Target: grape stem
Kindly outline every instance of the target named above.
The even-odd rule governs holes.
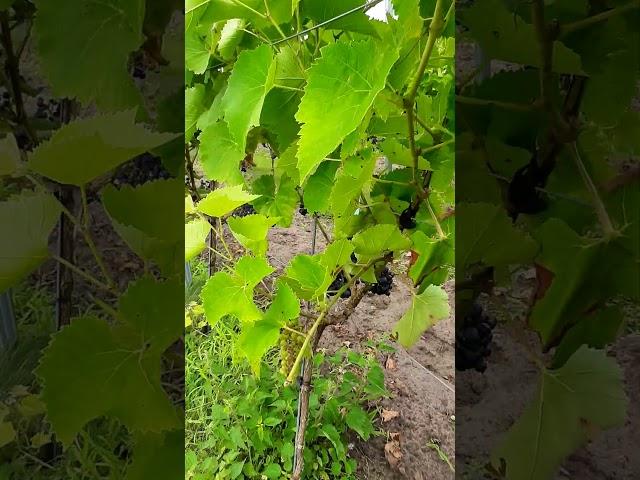
[[[331,243],[331,240],[329,235],[325,228],[320,221],[318,215],[315,215],[316,223],[327,243]]]
[[[413,181],[420,195],[424,193],[423,189],[417,180],[419,168],[418,168],[420,153],[416,146],[415,114],[414,105],[418,90],[426,69],[437,39],[441,34],[444,29],[446,22],[443,16],[443,0],[437,0],[434,11],[433,17],[430,23],[429,32],[425,49],[421,57],[420,63],[413,79],[409,87],[408,92],[403,101],[407,114],[408,127],[409,133],[409,141],[413,162]],[[451,10],[446,14],[449,18]],[[453,8],[452,2],[451,8]]]
[[[435,227],[438,235],[441,240],[447,238],[446,234],[445,234],[435,213],[432,207],[428,198],[429,197],[425,197],[424,199],[425,205],[426,205]]]
[[[63,265],[83,278],[96,286],[101,289],[111,293],[115,295],[119,295],[111,287],[105,284],[88,273],[82,270],[78,267],[67,260],[57,255],[52,255],[52,258]]]
[[[303,337],[306,337],[306,334],[285,325],[281,328],[292,333],[299,335]]]
[[[571,152],[582,179],[586,187],[590,194],[596,214],[603,230],[606,239],[610,239],[616,236],[618,233],[614,227],[603,202],[600,196],[596,186],[590,176],[581,158],[576,141],[571,143]]]
[[[301,362],[310,346],[311,342],[314,338],[318,329],[325,319],[330,311],[337,303],[341,299],[341,295],[355,283],[356,279],[361,277],[367,271],[378,262],[385,260],[385,257],[378,257],[369,262],[355,275],[341,287],[331,301],[324,307],[315,321],[307,332],[303,344],[300,349],[293,365],[284,384],[289,385],[294,381]]]
[[[507,110],[511,110],[523,112],[530,112],[539,109],[539,104],[537,103],[526,104],[522,103],[507,102],[495,100],[470,97],[462,95],[456,95],[456,102],[462,104],[481,106],[493,106]]]
[[[626,12],[640,7],[640,0],[633,0],[628,3],[580,20],[566,24],[560,27],[559,32],[559,37],[573,33],[578,30],[589,27],[595,24]]]

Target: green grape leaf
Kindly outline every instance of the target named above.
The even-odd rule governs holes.
[[[297,160],[296,156],[297,148],[297,144],[294,143],[287,148],[275,161],[275,175],[277,183],[285,174],[291,178],[297,186],[299,183],[299,174],[297,170]]]
[[[49,257],[48,244],[49,236],[59,219],[62,209],[55,197],[47,193],[37,193],[25,192],[17,196],[12,196],[7,201],[0,202],[0,225],[9,226],[0,237],[0,250],[2,254],[0,258],[0,292],[5,291],[23,278]]]
[[[586,47],[584,57],[593,55],[593,59],[585,58],[585,69],[589,74],[589,81],[586,82],[582,107],[584,114],[589,120],[605,126],[615,125],[620,119],[621,115],[628,109],[637,92],[638,69],[640,65],[640,38],[637,32],[631,32],[625,27],[625,18],[615,18],[609,20],[598,29],[592,29],[584,41]],[[590,59],[593,65],[586,65]],[[615,84],[615,88],[610,87]]]
[[[160,355],[182,335],[182,321],[175,321],[181,317],[181,309],[178,305],[182,301],[183,289],[177,280],[159,282],[147,275],[130,284],[126,292],[120,297],[118,315],[121,324],[132,328],[133,332],[132,338],[134,342],[146,341],[145,351],[150,354]],[[124,338],[124,332],[120,330],[119,334]]]
[[[312,174],[323,160],[340,145],[344,138],[358,127],[369,110],[376,96],[384,87],[386,78],[393,64],[398,59],[398,51],[388,45],[383,45],[371,39],[363,41],[355,41],[347,43],[335,43],[322,48],[322,56],[309,70],[308,82],[296,118],[301,124],[298,154],[298,165],[303,183]]]
[[[13,134],[10,134],[0,140],[0,176],[7,175],[13,175],[20,167],[20,152],[15,138]]]
[[[222,102],[222,108],[231,136],[235,141],[244,150],[247,134],[252,127],[259,125],[261,111],[266,96],[273,85],[276,65],[270,46],[262,45],[253,50],[244,51],[238,56],[231,74]]]
[[[411,267],[408,274],[416,286],[423,283],[439,285],[445,282],[448,277],[448,266],[453,266],[455,259],[455,251],[451,239],[432,239],[428,237],[421,231],[417,230],[412,234],[411,238],[413,242],[413,249],[418,255],[416,262]]]
[[[384,154],[392,164],[400,165],[413,168],[413,157],[409,148],[403,145],[397,140],[393,138],[390,138],[381,143],[381,147]],[[424,170],[430,169],[429,163],[422,157],[418,157],[418,168]]]
[[[187,7],[187,13],[192,9],[198,13],[198,9],[206,11],[200,13],[204,22],[210,24],[223,20],[227,20],[235,18],[243,18],[248,20],[259,28],[272,27],[272,25],[265,17],[265,3],[261,0],[245,0],[241,3],[234,0],[196,0],[191,8]],[[277,24],[287,23],[292,18],[291,5],[289,0],[271,0],[269,3],[269,9],[272,19]]]
[[[184,458],[184,429],[179,429],[160,434],[148,434],[140,435],[135,439],[133,459],[127,470],[125,480],[144,480],[150,477],[157,478],[179,478],[184,472],[185,467]]]
[[[359,197],[364,189],[371,181],[373,172],[376,165],[376,160],[371,151],[367,150],[360,155],[349,158],[343,161],[341,168],[337,171],[335,182],[331,191],[330,202],[331,211],[336,218],[351,213],[349,208]]]
[[[121,112],[100,115],[86,119],[80,119],[63,126],[54,133],[50,139],[35,149],[29,158],[28,167],[35,172],[61,183],[82,186],[131,159],[154,148],[158,147],[177,137],[177,134],[151,132],[144,125],[135,123],[136,110],[129,110]],[[90,161],[88,161],[87,152],[90,152]]]
[[[498,467],[501,458],[507,462],[507,480],[518,480],[524,478],[535,480],[545,480],[552,477],[564,458],[588,442],[597,429],[604,429],[623,424],[626,416],[627,400],[624,393],[621,371],[613,359],[607,357],[605,352],[582,347],[559,370],[543,370],[537,393],[523,414],[510,429],[502,443],[492,454],[492,463]]]
[[[354,245],[347,239],[337,239],[327,246],[323,253],[322,252],[321,261],[322,265],[326,266],[330,271],[334,271],[337,268],[341,268],[351,261],[351,255],[354,251]]]
[[[266,216],[273,218],[280,218],[276,224],[285,228],[290,226],[293,218],[294,211],[298,203],[299,198],[294,183],[288,175],[284,174],[281,178],[279,184],[276,189],[274,176],[270,175],[264,175],[257,179],[252,185],[254,194],[259,195],[257,199],[252,202],[256,211]]]
[[[580,319],[576,324],[567,331],[554,353],[553,364],[553,368],[559,368],[583,345],[587,345],[592,348],[604,348],[609,344],[614,343],[618,336],[623,322],[622,312],[616,307],[606,307],[591,313],[584,318]]]
[[[481,47],[488,57],[519,64],[541,67],[541,60],[538,49],[538,43],[534,28],[531,24],[526,23],[520,16],[508,10],[504,3],[500,0],[488,0],[479,4],[475,4],[461,12],[457,16],[465,26],[469,28],[469,34],[480,43]],[[580,56],[571,50],[558,40],[553,43],[553,59],[552,70],[557,73],[583,75]]]
[[[191,196],[186,194],[185,199],[185,215],[191,215],[196,213],[196,210],[195,205]]]
[[[419,0],[392,0],[393,8],[398,17],[397,25],[399,34],[403,40],[413,39],[419,37],[422,32],[423,20],[420,15],[420,4]]]
[[[238,347],[240,351],[248,360],[256,376],[260,376],[260,369],[262,358],[277,342],[280,336],[280,329],[290,320],[297,318],[300,312],[300,306],[299,301],[291,288],[279,279],[274,300],[261,319],[253,323],[244,325],[238,340]]]
[[[204,111],[206,94],[205,88],[203,84],[198,84],[191,88],[187,88],[185,92],[185,141],[189,142],[196,131],[198,121]]]
[[[241,42],[244,35],[244,29],[246,25],[246,21],[242,19],[230,19],[225,24],[221,32],[221,36],[217,47],[224,61],[225,60],[229,60],[233,58],[236,49],[240,42]]]
[[[342,14],[363,4],[360,0],[306,0],[302,2],[302,14],[309,17],[317,24],[338,17]],[[379,36],[373,22],[367,16],[363,11],[357,11],[330,23],[326,28],[355,32],[375,36]]]
[[[102,201],[115,229],[136,254],[143,258],[154,261],[167,276],[182,271],[184,231],[183,229],[184,213],[182,202],[175,201],[184,195],[184,187],[181,181],[173,179],[152,181],[137,187],[124,186],[119,190],[113,186],[106,187],[102,192]]]
[[[15,440],[16,436],[16,432],[14,428],[12,423],[7,421],[3,422],[0,421],[0,448],[1,448],[11,443]]]
[[[406,348],[410,348],[420,337],[425,331],[439,321],[448,317],[450,312],[447,293],[441,286],[435,285],[429,285],[420,295],[414,294],[411,306],[409,309],[398,322],[394,328],[394,332],[398,334],[398,342]]]
[[[412,243],[410,239],[403,235],[396,225],[385,224],[370,227],[360,232],[354,236],[352,242],[355,248],[355,252],[358,256],[359,261],[363,262],[367,262],[376,257],[380,257],[389,252],[399,252],[408,250]]]
[[[188,28],[185,33],[185,66],[190,70],[196,74],[203,74],[207,69],[211,56],[211,52],[206,40],[203,36],[199,29],[194,27],[195,28]],[[204,34],[207,35],[208,31]]]
[[[41,64],[56,97],[76,98],[86,104],[95,101],[100,108],[114,110],[130,107],[140,103],[141,98],[127,69],[129,55],[140,47],[143,41],[142,28],[145,2],[141,0],[106,0],[98,2],[91,0],[72,0],[57,4],[46,0],[36,0],[37,14],[34,21],[34,31]],[[63,28],[70,25],[74,28]]]
[[[271,227],[277,223],[278,218],[270,218],[260,214],[256,214],[238,218],[234,217],[230,217],[227,222],[229,228],[236,239],[243,246],[259,257],[266,255],[268,247],[267,235]]]
[[[560,219],[550,219],[541,226],[536,233],[536,239],[540,242],[541,251],[536,261],[539,268],[544,268],[552,274],[552,280],[542,297],[535,304],[530,317],[530,326],[540,333],[542,341],[546,344],[552,342],[570,326],[582,318],[612,295],[623,294],[636,299],[640,288],[640,278],[637,273],[637,267],[629,263],[630,252],[621,244],[619,239],[608,242],[600,241],[580,236]],[[603,270],[602,265],[607,265],[607,269]]]
[[[233,315],[243,322],[252,322],[261,318],[262,314],[253,301],[253,294],[255,286],[265,277],[274,271],[265,258],[257,258],[245,256],[240,259],[231,273],[219,272],[209,278],[202,290],[201,295],[206,316],[209,323],[213,325],[226,315]]]
[[[326,161],[321,163],[315,173],[308,180],[304,190],[304,204],[308,211],[316,213],[326,213],[329,209],[331,198],[331,193],[334,183],[334,179],[339,166],[339,162]]]
[[[42,399],[47,406],[48,417],[59,439],[67,446],[88,421],[106,415],[114,416],[131,430],[157,432],[179,426],[178,415],[160,382],[160,366],[162,352],[181,335],[182,329],[180,308],[182,289],[179,282],[157,282],[148,276],[133,283],[121,299],[121,306],[116,324],[112,327],[106,321],[90,316],[76,318],[56,335],[45,351],[37,372],[43,383]]]
[[[284,277],[287,282],[294,290],[299,297],[308,300],[319,297],[325,293],[332,280],[330,273],[330,269],[323,264],[320,257],[300,254],[293,258],[285,270]]]
[[[211,226],[207,220],[201,219],[197,219],[185,224],[185,261],[188,261],[194,258],[204,250],[206,246],[206,240],[211,231]]]
[[[197,205],[197,210],[212,217],[222,217],[230,213],[241,206],[257,199],[261,196],[245,192],[242,186],[233,186],[231,187],[225,187],[217,189],[210,193],[202,200]]]
[[[373,433],[374,431],[372,420],[364,409],[358,405],[351,406],[345,417],[346,422],[350,429],[354,430],[363,440],[367,441]]]
[[[296,141],[300,128],[295,116],[298,110],[301,98],[299,92],[277,88],[273,88],[266,96],[263,106],[260,121],[261,126],[271,133],[275,135],[277,147],[279,152],[284,152]],[[297,157],[295,167],[297,170]]]
[[[244,140],[240,143],[233,139],[229,131],[227,124],[223,121],[207,125],[200,135],[200,158],[204,171],[208,178],[231,185],[239,185],[245,183],[240,171],[240,163],[245,157],[244,145]]]
[[[456,216],[458,220],[456,267],[459,271],[464,271],[466,267],[475,263],[481,263],[488,266],[498,266],[519,263],[525,263],[533,259],[538,249],[537,243],[526,233],[515,227],[504,211],[498,206],[485,203],[463,203],[456,206]]]

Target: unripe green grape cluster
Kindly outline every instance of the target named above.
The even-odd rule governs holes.
[[[280,372],[284,375],[288,375],[295,362],[297,356],[304,342],[304,338],[303,336],[286,329],[282,329],[279,340],[280,348]],[[302,331],[297,319],[288,323],[288,327],[298,331]]]

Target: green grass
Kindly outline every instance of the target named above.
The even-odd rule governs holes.
[[[196,480],[245,478],[250,479],[286,479],[292,468],[298,391],[296,387],[284,387],[284,377],[278,372],[277,357],[273,352],[263,364],[261,378],[254,377],[248,364],[237,357],[233,346],[238,333],[238,325],[228,319],[218,323],[205,333],[195,327],[185,337],[186,361],[186,478]],[[368,412],[363,406],[385,395],[382,370],[373,356],[365,357],[345,349],[330,357],[315,356],[316,372],[322,367],[323,375],[314,377],[305,455],[305,479],[355,479],[356,462],[348,456],[347,443],[357,435],[367,439],[376,432],[373,426],[376,412]]]

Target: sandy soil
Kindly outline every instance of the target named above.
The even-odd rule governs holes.
[[[393,479],[434,480],[454,479],[453,471],[429,443],[435,442],[453,465],[455,461],[455,442],[454,343],[453,287],[448,285],[452,310],[451,316],[424,334],[415,346],[408,351],[397,345],[397,352],[390,356],[380,356],[380,362],[384,366],[386,386],[393,396],[382,401],[377,407],[399,413],[398,417],[377,425],[382,434],[367,442],[354,440],[351,446],[351,455],[358,460],[358,478],[370,480]],[[346,324],[328,327],[320,343],[320,348],[332,351],[344,345],[362,351],[368,340],[381,338],[388,334],[410,304],[410,287],[407,278],[397,274],[391,296],[366,296]],[[311,218],[297,215],[289,229],[274,229],[270,234],[269,261],[277,268],[283,268],[290,258],[299,253],[310,253],[313,235]],[[324,240],[319,230],[317,234],[317,251],[324,249]],[[402,262],[393,268],[402,269]]]

